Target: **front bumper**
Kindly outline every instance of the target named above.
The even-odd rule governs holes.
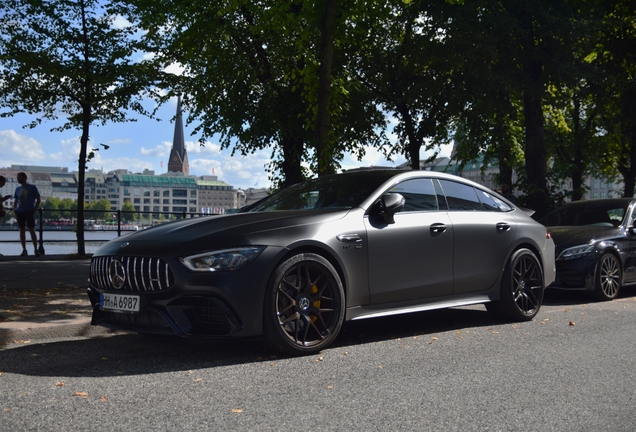
[[[548,288],[568,290],[594,290],[595,285],[596,267],[597,259],[596,254],[592,254],[586,257],[572,260],[562,261],[556,261],[556,279]]]
[[[145,333],[170,334],[188,337],[249,337],[262,334],[263,299],[269,276],[281,248],[269,247],[258,258],[243,269],[233,271],[203,272],[190,271],[175,258],[156,258],[115,255],[94,256],[91,265],[90,285],[87,291],[93,309],[92,324],[110,328]],[[139,296],[140,312],[116,312],[100,308],[100,293]]]
[[[141,310],[137,313],[117,312],[100,309],[100,292],[96,289],[90,286],[87,291],[93,308],[91,324],[95,325],[144,333],[169,334],[192,337],[201,336],[231,336],[241,332],[244,326],[232,309],[222,300],[209,295],[193,295],[187,294],[174,298],[160,299],[154,300],[147,294],[134,294],[140,296]]]

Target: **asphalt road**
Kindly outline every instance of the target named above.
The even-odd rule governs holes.
[[[151,337],[128,334],[85,339],[54,340],[44,344],[28,344],[0,351],[0,430],[76,431],[91,430],[307,430],[530,431],[634,431],[636,399],[636,289],[626,290],[618,301],[587,304],[588,298],[579,294],[549,295],[538,317],[532,322],[518,324],[494,322],[481,305],[349,323],[333,346],[318,355],[293,358],[274,356],[253,341],[217,342]]]

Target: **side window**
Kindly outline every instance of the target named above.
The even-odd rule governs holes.
[[[484,210],[475,190],[472,186],[465,185],[460,183],[447,180],[440,180],[440,182],[446,197],[448,205],[450,211],[455,211],[462,210],[460,211],[473,210]]]
[[[477,193],[482,203],[484,209],[490,211],[508,211],[512,210],[510,206],[501,200],[487,192],[482,190],[477,189]]]
[[[400,183],[394,186],[389,192],[401,194],[405,199],[405,206],[402,212],[427,211],[433,211],[438,210],[438,202],[434,187],[431,179],[412,179]]]

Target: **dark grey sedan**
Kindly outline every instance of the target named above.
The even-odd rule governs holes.
[[[622,286],[636,284],[636,237],[634,229],[634,209],[636,202],[633,198],[616,198],[579,201],[565,204],[544,216],[540,221],[549,228],[556,245],[557,266],[557,277],[551,288],[581,290],[589,290],[599,300],[610,300],[617,297]]]
[[[291,354],[312,354],[332,344],[344,321],[482,303],[496,316],[515,321],[531,320],[540,309],[544,288],[554,280],[554,244],[546,228],[529,217],[530,211],[519,209],[497,194],[473,182],[455,176],[425,171],[365,170],[314,179],[283,189],[233,215],[190,218],[158,226],[111,241],[99,249],[92,258],[88,292],[93,308],[93,324],[139,332],[226,338],[260,336],[272,349]]]

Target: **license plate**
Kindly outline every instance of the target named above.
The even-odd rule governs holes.
[[[106,293],[100,293],[100,309],[103,310],[132,313],[140,311],[140,300],[139,296],[131,295],[110,294]]]

